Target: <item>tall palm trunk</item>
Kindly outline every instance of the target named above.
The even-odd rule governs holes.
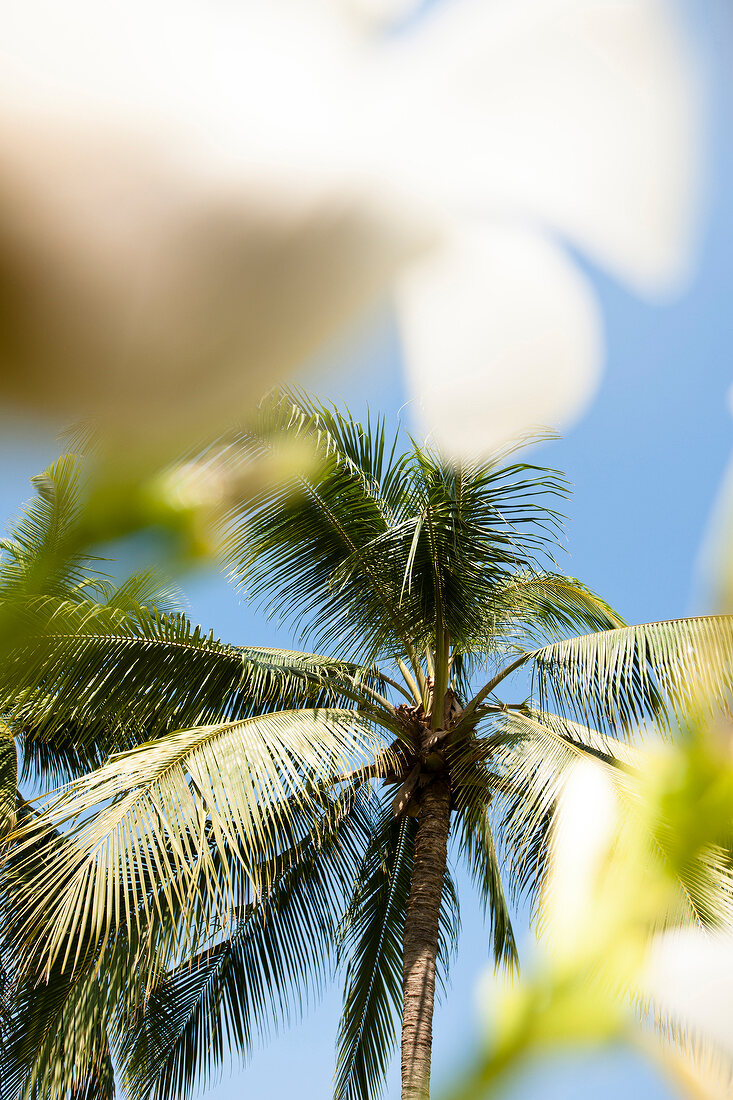
[[[403,949],[402,1092],[402,1100],[427,1100],[429,1092],[436,963],[438,945],[440,909],[447,861],[447,844],[450,826],[451,794],[448,779],[439,775],[423,792],[415,845],[415,856],[411,887],[406,909]]]

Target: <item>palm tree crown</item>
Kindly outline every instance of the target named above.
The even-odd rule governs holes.
[[[19,827],[11,838],[0,890],[0,926],[6,998],[0,1073],[9,1097],[106,1100],[114,1094],[113,1060],[126,1093],[135,1098],[183,1095],[220,1064],[229,1046],[246,1051],[257,1029],[288,1017],[340,964],[346,976],[334,1090],[336,1100],[365,1100],[378,1094],[402,1018],[403,1097],[418,1100],[428,1096],[434,990],[458,934],[457,897],[447,857],[449,839],[474,878],[486,908],[496,962],[517,964],[507,894],[535,891],[542,875],[553,808],[569,770],[583,756],[619,777],[637,762],[628,736],[648,718],[664,727],[685,702],[702,672],[723,699],[733,663],[733,626],[726,616],[627,627],[605,602],[555,564],[565,486],[560,475],[505,454],[475,467],[455,469],[429,448],[388,441],[383,423],[362,427],[346,415],[290,397],[276,400],[262,413],[262,426],[235,441],[250,454],[277,447],[279,435],[307,439],[319,461],[287,485],[267,486],[230,510],[224,524],[230,574],[272,613],[293,623],[319,654],[225,645],[172,611],[161,610],[141,583],[93,597],[78,577],[84,599],[64,586],[26,600],[34,623],[0,670],[5,741],[0,741],[0,811],[15,801],[15,742],[40,774],[69,781],[40,814],[18,797]],[[716,891],[715,868],[693,869],[679,890],[690,919],[716,920],[728,903]],[[504,694],[522,666],[532,675],[529,699]]]

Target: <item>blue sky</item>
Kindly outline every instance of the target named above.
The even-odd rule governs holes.
[[[698,39],[710,88],[709,197],[696,279],[686,295],[664,308],[641,302],[593,270],[607,329],[608,359],[601,391],[587,416],[565,438],[534,453],[536,459],[564,469],[574,486],[568,524],[566,569],[600,592],[632,623],[706,611],[704,585],[697,566],[702,536],[733,442],[727,396],[732,380],[733,320],[733,66],[733,13],[728,0],[689,0],[684,9]],[[323,1100],[330,1095],[340,989],[336,988],[302,1024],[287,1031],[207,1094],[208,1100],[230,1100],[242,1096]],[[591,1095],[600,1100],[620,1095],[656,1100],[670,1096],[661,1078],[630,1055],[613,1050],[601,1056],[541,1065],[512,1091],[510,1100],[572,1100]],[[487,961],[487,935],[469,893],[463,903],[463,938],[448,997],[435,1016],[435,1084],[445,1083],[475,1036],[474,986]],[[395,420],[406,401],[396,342],[387,320],[380,336],[349,370],[320,382],[321,392],[347,401],[356,412],[367,404]],[[184,582],[192,616],[231,642],[290,641],[250,609],[216,575],[200,574]],[[55,455],[55,444],[48,434],[5,423],[0,451],[0,507],[9,518],[29,495],[28,478]],[[388,1100],[399,1096],[397,1066],[387,1092]]]

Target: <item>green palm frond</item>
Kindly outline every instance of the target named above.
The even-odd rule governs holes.
[[[265,714],[240,721],[175,732],[114,758],[95,773],[71,785],[16,842],[16,859],[56,826],[69,826],[54,844],[53,857],[41,866],[34,864],[32,878],[19,876],[14,927],[6,934],[21,956],[31,949],[27,937],[42,915],[43,931],[32,947],[34,964],[47,971],[58,957],[64,965],[74,966],[91,952],[98,954],[120,929],[132,936],[141,922],[157,921],[185,937],[202,916],[227,928],[240,904],[259,898],[271,885],[269,862],[293,841],[289,828],[295,808],[316,820],[324,808],[324,796],[310,778],[328,779],[367,762],[385,743],[357,713],[341,710],[306,710]],[[221,859],[211,859],[212,842]]]
[[[406,487],[407,504],[414,528],[409,545],[409,556],[403,551],[405,563],[403,584],[411,591],[418,590],[421,616],[430,625],[440,623],[454,643],[460,646],[482,634],[486,596],[502,586],[515,572],[531,567],[540,558],[546,557],[554,544],[563,519],[546,501],[565,496],[565,486],[557,472],[519,463],[504,466],[494,462],[467,468],[452,468],[438,454],[416,447],[412,467],[412,483]]]
[[[405,908],[409,894],[416,822],[410,817],[395,818],[387,811],[377,823],[342,927],[339,944],[339,960],[347,963],[343,1010],[339,1027],[334,1094],[335,1100],[368,1100],[382,1093],[384,1078],[396,1041],[396,1019],[400,1011],[402,992],[402,944]]]
[[[399,431],[388,436],[385,418],[378,417],[373,421],[369,412],[365,424],[356,421],[348,412],[344,414],[335,407],[315,400],[303,391],[296,388],[282,393],[282,412],[291,409],[291,415],[299,415],[299,422],[320,444],[327,453],[337,453],[356,475],[363,478],[372,493],[384,502],[388,509],[397,510],[404,496],[404,477],[409,467],[409,455],[398,451],[400,440]],[[287,430],[291,431],[289,419]]]
[[[11,1012],[3,1029],[0,1056],[0,1100],[63,1100],[115,1100],[115,1087],[112,1060],[107,1031],[109,1007],[107,993],[95,978],[85,973],[72,978],[56,969],[43,984],[27,982],[13,995]]]
[[[102,968],[83,968],[72,974],[54,965],[44,981],[38,982],[21,971],[19,958],[5,938],[0,938],[0,1099],[5,1100],[114,1100],[115,1086],[108,1033],[111,1010],[130,1001],[130,963],[125,953],[107,951]],[[27,877],[32,865],[38,866],[51,858],[59,834],[53,830],[37,838],[21,862],[14,846],[6,850],[6,861],[0,881],[0,913],[7,918],[9,899],[8,885],[15,873]],[[27,825],[39,819],[36,807],[17,796],[19,824]]]
[[[11,534],[0,542],[0,598],[7,599],[41,594],[61,598],[73,598],[78,591],[93,582],[97,574],[91,558],[75,550],[73,543],[73,531],[80,515],[80,466],[75,456],[66,455],[53,464],[47,471],[32,479],[37,496],[28,504],[24,513],[11,529]]]
[[[30,479],[37,493],[10,529],[8,536],[0,540],[0,600],[4,604],[41,597],[73,602],[91,600],[125,610],[141,605],[154,606],[161,612],[180,610],[180,590],[155,569],[146,568],[121,583],[99,569],[104,559],[89,553],[80,534],[80,525],[83,515],[84,476],[81,462],[76,455],[68,454],[61,457],[44,472]]]
[[[14,827],[15,819],[17,781],[17,757],[14,738],[8,726],[0,719],[0,858],[2,853],[2,837]]]
[[[645,757],[636,744],[601,732],[591,727],[560,715],[527,706],[494,720],[498,727],[498,738],[495,734],[495,742],[511,743],[515,737],[520,739],[524,736],[534,737],[547,742],[559,739],[571,749],[576,759],[584,755],[589,755],[617,768],[639,769],[644,767]]]
[[[576,579],[553,573],[527,573],[515,574],[506,584],[491,592],[487,602],[488,622],[487,642],[493,639],[503,640],[524,648],[567,634],[576,634],[578,630],[605,631],[626,626],[624,622],[607,603]]]
[[[342,706],[351,698],[373,706],[372,685],[381,686],[378,675],[345,662],[284,650],[224,645],[180,615],[161,616],[138,606],[134,615],[112,615],[93,604],[87,616],[82,605],[73,605],[69,613],[45,622],[36,638],[30,638],[11,652],[0,673],[0,698],[5,697],[5,712],[23,747],[24,776],[54,774],[59,779],[73,778],[92,767],[99,767],[109,754],[174,729],[244,718],[264,711],[301,706]]]
[[[536,651],[532,656],[538,684],[541,708],[551,698],[562,714],[575,714],[597,728],[615,731],[631,729],[652,718],[660,727],[668,723],[670,714],[679,718],[702,697],[719,700],[719,705],[727,703],[733,678],[733,616],[710,616],[631,626],[560,641]]]
[[[107,606],[121,611],[134,620],[140,613],[140,609],[153,609],[158,616],[174,615],[182,611],[182,594],[178,585],[174,583],[159,568],[149,567],[140,570],[120,582],[109,579],[99,579],[96,586],[99,593],[100,602],[104,601]]]
[[[294,622],[297,628],[308,622],[319,648],[329,649],[337,640],[342,652],[348,653],[353,646],[370,663],[381,651],[410,648],[413,628],[406,608],[401,607],[394,581],[366,550],[373,541],[391,528],[398,516],[381,494],[375,473],[397,489],[401,481],[386,462],[377,462],[369,446],[354,457],[340,447],[348,431],[348,419],[302,409],[285,396],[279,406],[291,411],[284,422],[288,440],[298,435],[311,444],[320,462],[315,472],[275,489],[270,487],[238,509],[231,519],[227,551],[233,575],[253,596],[269,600],[268,610]],[[357,582],[343,583],[336,592],[331,579],[347,558],[367,554]]]
[[[495,720],[495,733],[477,741],[475,752],[488,760],[493,798],[491,813],[504,855],[508,882],[515,896],[527,895],[534,900],[545,873],[549,836],[555,808],[573,766],[584,757],[597,761],[621,782],[632,752],[629,746],[560,716],[537,711],[517,712],[503,715]]]
[[[516,972],[519,966],[518,952],[502,878],[501,867],[492,832],[489,807],[480,799],[471,799],[461,810],[458,820],[458,840],[460,853],[466,861],[475,883],[485,913],[489,921],[491,937],[492,955],[497,966],[503,965]]]
[[[729,927],[733,919],[733,869],[731,865],[729,851],[719,847],[707,847],[681,865],[679,861],[670,859],[670,853],[675,848],[666,823],[662,822],[652,837],[651,845],[654,855],[660,855],[664,864],[670,868],[677,884],[677,903],[659,921],[659,928],[691,923],[707,928]]]
[[[327,977],[335,934],[335,917],[350,889],[365,846],[368,828],[363,797],[350,790],[336,799],[322,821],[299,846],[298,859],[289,861],[259,903],[245,907],[226,939],[216,941],[163,976],[147,998],[139,1018],[125,1021],[120,1056],[126,1085],[132,1098],[166,1100],[189,1096],[197,1082],[209,1079],[223,1065],[228,1053],[248,1054],[256,1034],[266,1035],[281,1021],[289,1021],[293,1008],[298,1014],[310,995],[318,995],[322,981]]]
[[[703,1037],[690,1023],[676,1015],[661,1012],[644,997],[639,1006],[646,1032],[644,1037],[652,1056],[656,1056],[661,1068],[682,1086],[688,1095],[698,1100],[719,1100],[733,1095],[733,1058],[730,1051],[721,1044],[708,1036]],[[652,1021],[654,1030],[649,1026]]]
[[[665,821],[650,822],[638,816],[638,798],[632,778],[650,767],[645,752],[557,715],[540,712],[516,713],[503,719],[501,731],[493,740],[492,764],[496,794],[493,810],[499,817],[499,831],[508,860],[509,881],[517,893],[527,892],[536,903],[551,853],[549,838],[555,808],[572,768],[582,757],[594,761],[612,781],[627,817],[646,836],[651,856],[667,865],[677,885],[677,900],[661,918],[661,925],[692,922],[706,926],[728,925],[733,919],[733,874],[727,854],[720,848],[708,848],[682,864],[670,855],[675,851],[675,839]]]
[[[271,487],[230,517],[228,556],[234,576],[273,611],[307,629],[318,646],[369,655],[367,661],[398,652],[413,657],[435,641],[437,615],[452,638],[475,636],[481,616],[475,599],[479,590],[483,601],[487,588],[548,551],[561,517],[541,499],[564,494],[564,486],[557,473],[518,463],[506,467],[496,463],[462,471],[453,470],[437,456],[417,446],[398,458],[381,441],[368,441],[363,429],[350,418],[324,408],[291,404],[293,419],[285,422],[288,436],[300,432],[311,440],[322,460],[315,474],[273,491]]]

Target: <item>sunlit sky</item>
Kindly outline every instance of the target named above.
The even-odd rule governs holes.
[[[733,433],[727,398],[732,379],[733,318],[733,11],[728,0],[688,0],[683,9],[698,40],[710,91],[708,198],[696,278],[686,294],[665,307],[649,307],[591,269],[605,316],[608,350],[607,368],[600,393],[588,414],[565,438],[535,452],[534,459],[564,469],[575,489],[569,509],[566,570],[596,589],[632,623],[706,611],[705,581],[698,564],[700,547],[720,480],[732,451]],[[315,1011],[254,1055],[246,1068],[235,1067],[207,1094],[208,1100],[229,1100],[243,1096],[320,1100],[330,1095],[341,988],[338,982]],[[616,1051],[541,1066],[515,1087],[511,1100],[637,1097],[660,1100],[670,1095],[660,1076],[629,1053]],[[471,1047],[476,1031],[475,985],[487,964],[487,934],[469,888],[463,885],[463,935],[451,987],[435,1018],[434,1074],[436,1096]],[[370,345],[342,372],[315,380],[319,392],[362,412],[367,404],[396,423],[399,416],[409,425],[410,417],[393,327],[386,316]],[[183,581],[192,617],[234,643],[287,644],[293,640],[241,603],[237,595],[213,571]],[[29,495],[28,479],[55,454],[55,444],[46,432],[5,422],[0,459],[0,505],[9,518]],[[395,1061],[386,1096],[391,1100],[399,1096],[399,1062]]]

